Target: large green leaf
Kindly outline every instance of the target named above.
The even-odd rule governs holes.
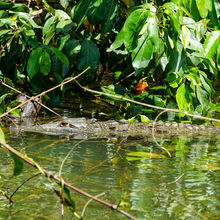
[[[138,40],[138,44],[136,48],[132,51],[132,64],[135,69],[141,69],[147,67],[152,57],[153,53],[153,46],[150,40],[149,40],[147,32],[145,32]]]
[[[54,16],[50,18],[46,21],[46,22],[43,28],[43,32],[44,42],[45,45],[48,45],[50,41],[54,36],[56,31],[56,25],[58,18],[59,17]]]
[[[211,0],[212,4],[211,9],[211,11],[209,11],[209,17],[210,17],[215,29],[218,30],[220,27],[220,22],[218,17],[217,16],[217,12],[215,7],[215,0]],[[219,6],[220,4],[220,3],[218,3]],[[217,3],[216,5],[217,7]]]
[[[14,5],[11,11],[20,12],[24,12],[28,13],[29,11],[29,7],[28,9],[27,5],[23,4],[20,4],[18,3]]]
[[[57,17],[53,16],[48,19],[47,20],[44,25],[43,28],[43,36],[44,36],[48,33],[50,28],[53,24],[57,22]]]
[[[69,0],[60,0],[61,7],[62,6],[65,10],[69,5]]]
[[[117,36],[115,40],[109,49],[108,52],[113,51],[117,53],[124,54],[126,54],[128,50],[130,52],[136,48],[140,37],[139,34],[141,35],[148,30],[143,30],[147,28],[146,23],[147,18],[150,14],[149,10],[146,9],[146,7],[142,7],[138,9],[137,9],[131,13],[131,14],[127,19],[123,27]],[[124,51],[117,51],[118,47],[119,48],[124,44],[126,48],[126,50]]]
[[[112,51],[116,53],[117,54],[127,54],[127,50],[119,50],[119,48],[123,45],[124,41],[124,38],[125,32],[123,28],[121,30],[116,37],[115,41],[113,43],[107,51],[107,52],[111,52]]]
[[[62,10],[58,10],[60,9],[56,10],[55,11],[55,16],[59,18],[59,20],[70,20],[71,19],[69,15],[65,12]]]
[[[74,14],[73,18],[78,24],[78,26],[80,26],[84,19],[85,19],[87,11],[90,5],[93,0],[80,0],[77,4],[74,10]]]
[[[8,18],[8,12],[4,10],[0,10],[0,18]]]
[[[14,161],[14,171],[13,175],[16,176],[17,176],[22,172],[23,168],[23,160],[21,158],[14,154],[10,152],[10,155]]]
[[[196,0],[196,4],[198,8],[200,15],[202,18],[206,18],[208,16],[208,12],[211,11],[212,6],[212,2],[211,1],[213,0]]]
[[[215,91],[214,90],[212,86],[212,84],[210,80],[208,79],[206,74],[202,71],[200,71],[200,80],[202,84],[202,86],[207,92],[210,96],[214,94]]]
[[[36,49],[32,51],[29,57],[27,65],[27,72],[29,77],[32,78],[36,75],[39,69],[39,57],[41,54],[42,50],[43,49],[39,47],[39,48]]]
[[[50,47],[50,49],[57,57],[61,62],[67,65],[69,65],[69,61],[67,57],[65,56],[67,55],[65,55],[58,49],[54,47]]]
[[[209,95],[208,94],[204,89],[199,86],[198,87],[197,85],[196,90],[197,97],[201,105],[203,110],[205,110],[209,107],[210,101]]]
[[[67,35],[69,31],[73,28],[74,25],[72,21],[70,20],[61,20],[61,22],[60,20],[56,26],[56,34],[59,34],[61,32],[65,34],[63,35]]]
[[[170,19],[169,20],[170,24],[171,22],[172,28],[174,28],[176,32],[180,34],[181,32],[181,20],[180,11],[178,6],[172,2],[167,2],[169,3],[166,3],[162,6],[166,9],[165,12]]]
[[[219,30],[217,31],[213,31],[209,34],[204,43],[203,48],[204,48],[202,52],[204,53],[202,54],[208,58],[212,58],[217,50],[219,46],[220,42],[220,32]]]
[[[39,57],[40,72],[44,74],[42,75],[46,75],[50,72],[51,68],[51,62],[50,55],[44,50],[43,50]]]
[[[70,62],[70,65],[74,65],[76,62],[76,58],[78,54],[79,54],[81,49],[81,45],[79,40],[70,40],[64,45],[63,49],[63,52],[68,58]]]
[[[117,17],[118,11],[118,5],[114,2],[116,1],[107,1],[106,3],[107,5],[106,10],[106,14],[103,21],[102,26],[102,34],[104,34],[108,32],[110,32],[114,29],[113,28],[116,23],[115,21]]]
[[[189,89],[186,88],[184,83],[182,83],[182,84],[177,90],[176,95],[176,99],[178,106],[181,111],[191,111],[192,109],[192,101],[191,97],[189,93]]]
[[[25,24],[27,24],[27,21],[30,23],[33,28],[43,29],[42,28],[42,26],[37,25],[30,15],[26,13],[22,12],[17,12],[13,14],[17,14],[20,20]]]
[[[166,158],[166,156],[161,154],[152,153],[146,152],[130,152],[126,154],[129,156],[137,157],[148,158]]]
[[[159,35],[158,24],[157,19],[154,15],[153,17],[149,17],[147,20],[147,31],[149,38],[151,41],[151,42],[155,48],[156,49],[160,48],[159,47],[159,44],[160,40]]]
[[[12,8],[14,4],[12,3],[11,3],[4,1],[0,1],[0,10],[6,10]]]
[[[168,65],[171,71],[173,71],[177,73],[183,73],[187,67],[186,64],[186,54],[182,44],[178,43],[177,44],[177,48],[170,49],[166,51],[167,55],[167,57],[169,61]],[[169,42],[166,42],[166,44],[169,44]]]
[[[136,48],[138,41],[138,36],[140,32],[145,24],[147,18],[149,14],[149,11],[144,8],[140,8],[142,9],[138,9],[132,12],[125,22],[123,29],[124,29],[124,38],[123,36],[125,46],[128,51],[132,50],[132,49]]]
[[[95,25],[101,22],[105,16],[106,6],[106,0],[94,0],[88,9],[87,13],[87,17],[90,23],[94,25]]]
[[[70,204],[69,203],[69,207],[71,204],[71,208],[72,212],[75,212],[76,206],[74,200],[73,201],[72,197],[70,193],[70,191],[65,185],[64,187],[64,191],[67,197]]]
[[[191,33],[189,29],[184,25],[182,27],[181,39],[183,43],[185,49],[188,48],[191,38]]]
[[[77,65],[80,71],[84,70],[85,69],[90,66],[93,71],[97,69],[98,64],[100,56],[99,50],[98,49],[96,45],[93,41],[89,40],[84,40],[81,46],[81,50],[79,56],[79,60]]]
[[[196,4],[196,0],[190,0],[191,2],[189,3],[191,3],[190,7],[190,11],[192,16],[195,21],[199,21],[200,17],[200,16],[198,8]]]

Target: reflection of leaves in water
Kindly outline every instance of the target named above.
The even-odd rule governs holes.
[[[218,138],[207,139],[200,137],[196,139],[185,137],[172,138],[158,139],[172,154],[172,158],[166,157],[164,152],[153,143],[152,138],[141,139],[128,138],[125,143],[121,146],[118,156],[112,159],[112,155],[116,152],[117,144],[111,143],[105,143],[99,140],[84,143],[74,150],[64,167],[65,171],[65,179],[95,194],[105,191],[110,191],[112,196],[116,199],[121,200],[120,206],[124,207],[137,214],[136,217],[154,219],[156,215],[161,219],[196,219],[196,215],[188,209],[180,204],[173,198],[177,198],[197,211],[208,218],[213,220],[217,216],[218,196],[218,185],[219,169],[218,165],[219,157]],[[32,156],[44,167],[49,167],[51,172],[57,171],[62,160],[77,140],[66,140],[55,137],[39,135],[34,134],[24,138],[20,145],[28,155]],[[40,188],[40,182],[36,179],[29,185],[24,186],[22,194],[17,194],[17,205],[23,209],[32,210],[31,206],[37,210],[33,211],[39,215],[43,213],[53,219],[58,214],[53,205],[58,201],[55,195],[51,196],[44,182],[44,188]],[[17,184],[15,179],[8,181],[9,177],[4,176],[3,184],[10,181],[10,185]],[[77,207],[85,205],[85,201],[74,197],[77,203]],[[83,176],[88,170],[98,164],[102,164],[98,169],[96,168],[87,175]],[[175,180],[184,172],[184,176],[176,183],[166,184]],[[98,208],[91,209],[92,214],[95,210],[100,213],[103,211]],[[19,178],[28,178],[23,171]],[[113,163],[99,163],[108,159]],[[1,171],[5,172],[4,167],[7,166],[0,165]],[[66,215],[67,217],[71,215],[67,208]],[[75,181],[80,176],[82,181]],[[42,206],[38,211],[39,204],[39,200]],[[15,146],[18,142],[13,139]],[[124,197],[122,193],[128,194]],[[210,208],[206,209],[208,203]],[[27,148],[23,146],[27,144]],[[147,213],[144,217],[143,213]],[[33,185],[38,187],[33,188]]]
[[[193,167],[204,170],[205,170],[220,171],[220,166],[219,166],[215,163],[208,163],[208,164],[204,162],[204,164],[198,164]]]
[[[161,158],[165,158],[167,157],[161,154],[152,153],[146,152],[130,152],[126,154],[129,156],[127,157],[126,155],[126,159],[129,161],[137,160],[141,160],[143,158],[150,159]]]

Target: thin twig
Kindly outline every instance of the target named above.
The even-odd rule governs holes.
[[[115,84],[117,85],[121,83],[128,78],[135,74],[135,71],[131,73],[124,78],[122,79],[118,82]]]
[[[170,158],[171,156],[171,155],[169,151],[160,144],[158,143],[155,137],[155,128],[156,122],[160,115],[161,115],[166,112],[168,111],[163,111],[159,113],[156,117],[153,122],[152,131],[152,135],[155,142],[160,148],[166,151],[169,156]]]
[[[81,140],[81,141],[74,145],[71,149],[67,154],[63,160],[60,166],[59,172],[58,176],[59,174],[59,177],[61,177],[62,171],[64,164],[68,158],[69,156],[76,147],[81,143],[87,140]],[[61,217],[63,220],[64,216],[64,210],[63,201],[61,198],[60,202],[61,200]],[[60,186],[60,194],[62,198],[62,192],[63,194],[62,190],[62,186]]]
[[[31,101],[32,101],[37,98],[44,95],[49,92],[62,86],[76,79],[84,73],[90,69],[90,67],[87,68],[79,74],[77,75],[78,76],[72,77],[68,80],[67,80],[56,86],[41,93],[33,97],[32,97],[26,101],[20,104],[6,112],[1,115],[0,114],[0,118],[1,118],[7,115],[11,112],[15,110],[16,109],[17,109]]]
[[[8,85],[1,80],[0,79],[0,83],[4,86],[7,87],[12,90],[22,95],[23,95],[29,99],[31,98],[31,97],[14,88]],[[49,111],[55,114],[56,116],[61,117],[62,117],[62,116],[50,108],[38,101],[34,100],[34,102],[35,102],[43,107]]]
[[[1,194],[6,197],[9,201],[10,205],[11,204],[14,202],[10,199],[12,198],[5,192],[1,190],[0,189],[0,194]]]
[[[180,110],[176,109],[165,108],[149,104],[145,103],[144,103],[127,98],[120,95],[115,95],[102,92],[90,89],[83,86],[76,80],[75,81],[79,87],[83,89],[83,90],[88,92],[106,96],[123,100],[124,101],[130,102],[135,104],[140,105],[147,107],[156,109],[164,111],[170,111],[172,112],[184,114],[191,117],[198,118],[202,120],[207,120],[211,121],[220,122],[220,120],[218,119],[211,118],[197,115],[191,114],[187,112],[184,112]]]
[[[184,173],[182,173],[177,179],[171,182],[170,182],[166,184],[170,184],[177,183],[184,175]]]
[[[54,179],[58,184],[62,184],[71,189],[77,192],[98,202],[124,215],[133,220],[137,220],[137,219],[126,212],[118,208],[117,205],[113,204],[95,197],[75,187],[64,181],[59,177],[50,173],[46,170],[43,168],[39,167],[36,163],[25,157],[19,152],[17,151],[16,150],[0,140],[0,144],[2,145],[11,152],[33,167],[37,169],[40,169],[40,172],[46,176],[51,179]]]
[[[68,158],[69,156],[72,152],[79,144],[88,140],[89,139],[84,139],[86,140],[82,140],[76,143],[72,148],[67,154],[63,160],[60,166],[59,173],[58,175],[61,177],[62,169],[64,165],[64,164]]]
[[[0,56],[1,55],[7,46],[12,40],[20,31],[21,30],[17,30],[12,36],[6,43],[3,47],[0,52]],[[19,28],[23,28],[25,24],[24,24]]]
[[[89,199],[83,208],[81,215],[81,216],[80,220],[83,220],[83,217],[87,207],[89,204],[90,203],[94,200],[90,199],[90,201]],[[105,194],[105,192],[101,193],[95,196],[97,198]]]
[[[23,24],[20,28],[20,29],[15,32],[12,36],[6,43],[3,47],[0,52],[0,56],[1,55],[7,46],[12,40],[21,30],[24,26],[26,24]],[[36,11],[30,14],[32,18],[33,17],[36,16],[42,13],[42,9],[37,11]]]
[[[10,197],[11,201],[12,199],[12,198],[19,189],[27,182],[33,178],[41,174],[42,173],[38,173],[25,180],[22,184],[17,187],[15,191],[14,191]]]

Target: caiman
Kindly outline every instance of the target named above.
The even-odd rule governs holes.
[[[52,135],[61,135],[70,136],[81,139],[92,137],[122,137],[133,136],[137,137],[152,136],[153,120],[145,123],[141,122],[128,122],[125,120],[116,121],[114,120],[103,121],[99,121],[95,119],[79,118],[63,118],[60,120],[47,123],[43,124],[33,124],[26,123],[26,125],[20,125],[16,128],[12,129],[23,132],[34,132],[47,134]],[[215,134],[219,134],[220,127],[209,126],[199,125],[194,125],[182,123],[170,122],[165,122],[159,121],[155,123],[154,132],[156,136],[162,136],[160,137],[169,136],[185,135],[188,136],[204,136]]]

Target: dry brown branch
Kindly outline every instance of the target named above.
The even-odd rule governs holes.
[[[126,216],[131,219],[136,220],[138,220],[137,219],[126,212],[118,208],[117,205],[113,204],[95,197],[77,188],[62,180],[63,179],[59,177],[50,173],[46,170],[36,165],[37,164],[26,157],[25,157],[19,152],[14,149],[7,144],[1,141],[0,140],[0,144],[6,148],[8,150],[20,158],[28,164],[37,169],[40,169],[40,172],[44,174],[47,177],[56,181],[59,185],[63,185],[75,191],[76,192],[80,193],[80,194],[96,201]]]
[[[184,173],[182,173],[177,179],[173,181],[168,183],[169,184],[177,183],[184,175]]]
[[[117,81],[116,85],[122,84],[121,83],[130,77],[135,74],[135,71],[131,73],[124,78],[122,79],[118,82]]]
[[[2,48],[0,52],[0,56],[1,55],[7,46],[13,39],[20,31],[24,26],[26,24],[23,24],[20,28],[20,29],[15,32],[12,36],[6,43]],[[42,13],[42,9],[39,10],[34,12],[29,15],[32,17],[37,16]]]
[[[90,67],[87,68],[79,74],[77,76],[73,77],[72,77],[69,79],[54,87],[37,95],[33,97],[32,97],[26,101],[13,108],[6,112],[1,115],[0,114],[0,118],[1,118],[7,115],[11,112],[15,110],[16,109],[17,109],[31,101],[33,101],[37,98],[42,96],[53,90],[58,88],[76,79],[84,73],[90,69]]]
[[[172,112],[184,114],[191,117],[197,118],[202,120],[206,120],[218,122],[220,123],[220,120],[218,119],[206,117],[197,115],[191,114],[187,112],[179,111],[181,110],[175,109],[165,108],[149,104],[145,103],[144,103],[127,98],[120,95],[115,95],[102,92],[90,89],[83,86],[76,80],[75,81],[79,87],[83,89],[85,91],[96,94],[101,95],[102,95],[114,98],[121,99],[123,101],[125,101],[133,103],[139,105],[164,111],[170,111]]]
[[[21,30],[17,30],[12,36],[6,43],[2,48],[0,52],[0,56],[1,55],[7,46],[12,40],[20,31]],[[24,27],[24,23],[23,25],[19,28],[23,28]]]
[[[22,95],[23,95],[29,99],[31,98],[31,97],[27,95],[12,87],[8,85],[1,80],[0,79],[0,83],[4,86],[7,87],[12,90]],[[41,102],[34,100],[34,102],[35,102],[43,107],[54,114],[59,117],[63,117],[62,116],[50,108],[41,103]]]

